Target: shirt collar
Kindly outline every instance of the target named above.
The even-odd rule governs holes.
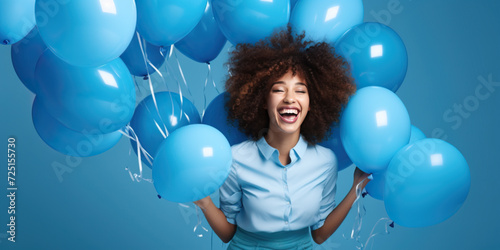
[[[279,165],[283,165],[279,162],[278,156],[278,150],[274,148],[268,144],[264,137],[262,137],[257,141],[257,145],[260,151],[267,161],[268,160],[273,156],[274,153],[276,159],[272,159]],[[291,165],[299,159],[303,157],[307,148],[308,144],[302,136],[300,136],[298,141],[297,143],[292,149],[290,153],[291,161]]]

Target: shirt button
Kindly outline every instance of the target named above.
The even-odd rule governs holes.
[[[285,221],[285,224],[288,224],[288,221]]]
[[[290,202],[287,202],[287,205],[290,205]]]

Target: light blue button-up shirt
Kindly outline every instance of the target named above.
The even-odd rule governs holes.
[[[268,144],[263,136],[259,141],[246,141],[232,147],[233,162],[230,173],[224,184],[220,187],[220,207],[230,223],[236,224],[243,229],[250,232],[275,232],[296,230],[309,227],[313,230],[320,228],[327,216],[335,206],[335,199],[337,172],[337,161],[335,155],[330,149],[317,145],[310,145],[301,137],[296,145],[290,152],[291,163],[284,167],[279,160],[279,151]]]

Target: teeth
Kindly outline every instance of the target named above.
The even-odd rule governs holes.
[[[295,109],[284,109],[280,111],[280,113],[281,115],[286,114],[293,114],[297,115],[298,113],[299,112]]]

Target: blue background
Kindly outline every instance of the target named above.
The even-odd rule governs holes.
[[[428,136],[444,139],[459,149],[468,161],[471,172],[472,184],[468,198],[459,212],[443,223],[425,228],[405,228],[397,225],[389,234],[375,237],[373,249],[492,249],[498,246],[497,240],[500,229],[500,202],[497,187],[500,157],[500,86],[493,87],[491,92],[481,88],[481,93],[490,95],[471,108],[472,101],[482,78],[500,82],[500,2],[464,0],[458,1],[385,1],[364,1],[365,21],[382,21],[398,32],[407,47],[409,59],[407,77],[397,93],[408,109],[412,122]],[[137,157],[131,150],[129,139],[124,138],[112,149],[98,156],[82,158],[71,167],[72,172],[64,174],[61,182],[57,177],[51,165],[66,164],[67,156],[53,150],[38,137],[31,120],[31,107],[34,95],[26,89],[18,79],[11,64],[10,46],[0,46],[0,102],[1,112],[0,163],[0,249],[222,249],[226,247],[210,231],[199,237],[192,231],[198,220],[192,203],[189,209],[157,198],[153,185],[147,182],[133,182],[126,168],[138,173]],[[184,95],[192,100],[200,111],[204,108],[204,96],[210,101],[218,92],[209,87],[203,94],[203,85],[207,75],[206,65],[191,61],[177,52],[183,70],[192,96],[183,88]],[[17,153],[16,183],[18,188],[16,195],[16,244],[6,240],[8,218],[7,181],[7,139],[15,136]],[[369,197],[362,199],[367,211],[360,237],[364,243],[377,220],[387,216],[382,202]],[[345,222],[333,236],[317,249],[355,249],[355,243],[342,237],[349,236],[356,213],[352,211]],[[220,92],[224,89],[225,70],[223,63],[227,60],[228,43],[220,55],[212,64],[212,75]],[[351,185],[353,167],[340,172],[338,186],[339,202]],[[163,74],[170,90],[178,90],[176,79],[182,83],[175,60],[170,60],[172,75]],[[461,115],[453,111],[456,104],[468,105],[467,115]],[[159,77],[153,77],[157,90],[167,89]],[[395,2],[399,4],[396,12],[387,6]],[[144,176],[152,175],[150,169],[145,168]],[[145,82],[137,78],[138,84],[145,86]],[[380,13],[390,13],[380,19]],[[377,227],[374,232],[382,232],[381,227]]]

